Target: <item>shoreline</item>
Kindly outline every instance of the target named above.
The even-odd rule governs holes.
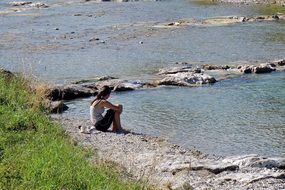
[[[80,133],[77,127],[83,123],[87,126],[92,126],[89,121],[65,117],[58,115],[51,115],[52,119],[59,123],[74,140],[85,147],[89,147],[97,153],[94,160],[99,159],[116,163],[128,173],[138,180],[144,180],[160,189],[203,189],[207,188],[214,189],[245,189],[249,188],[254,189],[280,189],[285,188],[285,158],[267,158],[256,155],[221,156],[204,154],[198,150],[183,148],[159,137],[152,137],[142,134],[131,133],[126,135],[113,133],[109,132],[105,133],[95,130],[90,134],[86,134]]]

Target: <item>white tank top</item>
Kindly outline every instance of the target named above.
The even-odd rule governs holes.
[[[92,123],[95,124],[96,122],[101,120],[102,118],[103,120],[103,115],[101,114],[103,114],[105,109],[101,107],[98,106],[98,103],[94,106],[91,105],[90,108],[90,118]]]

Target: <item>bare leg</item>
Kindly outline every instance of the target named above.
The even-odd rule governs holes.
[[[120,107],[120,111],[116,111],[115,114],[113,122],[113,132],[122,132],[123,130],[121,124],[120,116],[122,112],[123,109],[122,105],[117,105]]]
[[[120,119],[120,113],[119,112],[115,112],[115,115],[113,123],[113,128],[115,125],[115,131],[118,132],[116,131],[121,131],[122,129]]]
[[[115,119],[114,117],[113,124],[112,132],[116,132],[118,129],[117,125],[115,121]]]

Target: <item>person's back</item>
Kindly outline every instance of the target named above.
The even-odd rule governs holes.
[[[103,108],[105,107],[100,107],[99,104],[100,100],[96,100],[91,106],[90,104],[90,117],[91,121],[95,126],[96,122],[97,122],[103,119],[103,115],[101,114],[103,114],[105,109]]]

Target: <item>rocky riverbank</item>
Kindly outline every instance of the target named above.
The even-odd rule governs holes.
[[[161,189],[217,189],[221,190],[226,189],[285,189],[285,158],[267,158],[257,155],[248,155],[223,157],[211,155],[206,155],[197,150],[189,150],[173,144],[163,139],[156,137],[151,137],[140,134],[132,133],[124,135],[109,132],[105,133],[94,130],[89,134],[79,133],[78,126],[91,126],[90,122],[73,118],[67,118],[53,114],[53,119],[60,123],[70,136],[80,144],[95,150],[99,154],[94,155],[94,160],[99,159],[115,162],[131,174],[138,180],[142,179],[153,185]]]

